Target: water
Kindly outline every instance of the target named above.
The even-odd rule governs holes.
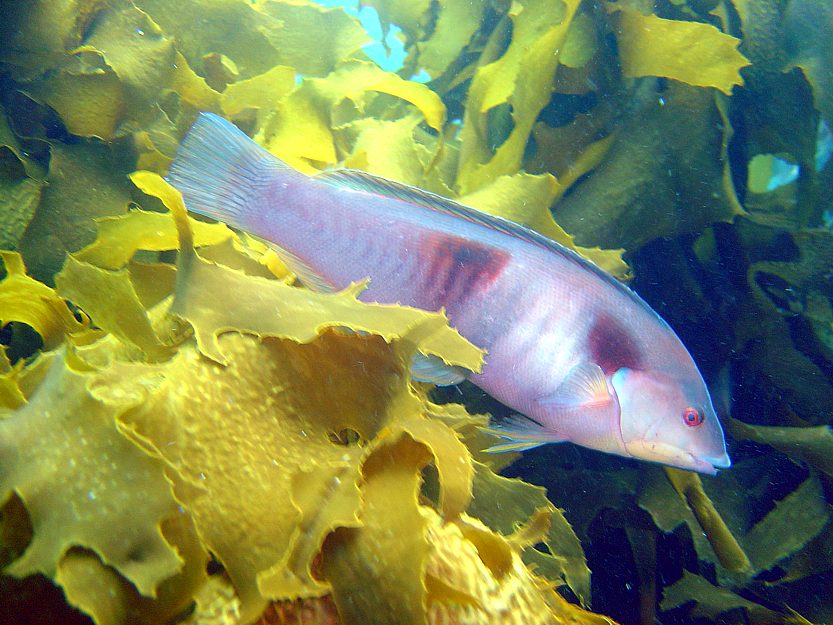
[[[833,269],[830,39],[833,11],[825,0],[668,0],[600,3],[565,0],[321,3],[227,0],[0,3],[0,249],[4,249],[0,302],[0,617],[3,623],[330,623],[508,623],[503,604],[519,622],[598,622],[582,608],[624,624],[833,622],[833,489]],[[727,440],[732,468],[701,476],[568,443],[544,445],[519,455],[482,453],[498,440],[481,430],[515,412],[469,381],[444,387],[409,382],[408,365],[421,350],[465,369],[478,369],[482,355],[434,312],[363,304],[356,287],[342,294],[315,293],[293,280],[293,260],[257,239],[199,217],[186,222],[177,194],[163,179],[185,133],[202,110],[223,116],[288,164],[307,174],[345,166],[396,180],[525,225],[577,251],[638,293],[677,333],[705,379]],[[483,317],[524,324],[528,309],[484,303]],[[360,240],[342,224],[320,221],[339,235],[346,261]],[[532,570],[558,591],[535,584]]]

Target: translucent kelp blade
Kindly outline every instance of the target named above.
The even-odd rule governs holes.
[[[722,32],[712,25],[698,22],[663,19],[652,14],[644,15],[634,9],[622,8],[618,14],[619,22],[617,37],[624,73],[631,77],[651,75],[671,78],[694,85],[717,88],[730,95],[734,86],[744,84],[739,70],[749,65],[749,61],[737,49],[742,41]]]
[[[0,252],[0,256],[5,266],[6,276],[0,283],[0,325],[15,321],[27,324],[40,334],[47,349],[53,348],[62,342],[67,335],[83,331],[87,326],[86,322],[76,319],[65,300],[57,294],[55,290],[28,276],[21,257],[17,252]]]
[[[9,573],[20,576],[38,573],[53,577],[66,550],[72,546],[81,546],[95,551],[105,563],[115,568],[145,596],[154,596],[159,583],[180,570],[183,564],[175,549],[163,538],[160,527],[163,521],[176,513],[176,505],[159,460],[151,457],[122,435],[115,422],[115,416],[142,400],[142,393],[125,395],[111,403],[96,399],[88,388],[95,375],[74,369],[64,351],[41,356],[50,361],[48,373],[27,404],[9,417],[0,420],[0,500],[5,500],[13,490],[19,495],[31,518],[34,536],[26,551],[6,569]]]

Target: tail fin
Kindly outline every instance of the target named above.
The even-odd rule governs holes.
[[[167,181],[182,193],[187,209],[245,230],[257,211],[263,209],[262,195],[274,182],[276,175],[295,173],[292,169],[253,141],[231,123],[214,114],[202,112],[186,135],[169,170]]]

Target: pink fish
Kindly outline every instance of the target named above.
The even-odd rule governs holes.
[[[472,382],[518,413],[491,428],[494,433],[509,440],[491,451],[524,450],[549,442],[569,441],[593,449],[712,474],[730,466],[723,434],[706,386],[691,356],[670,327],[637,294],[577,254],[533,231],[418,189],[360,172],[343,170],[307,177],[277,159],[228,122],[213,114],[202,114],[187,135],[170,170],[169,181],[182,193],[188,209],[221,221],[272,242],[301,280],[314,289],[340,289],[370,276],[370,286],[359,296],[365,301],[402,304],[428,310],[445,309],[450,320],[463,336],[488,351],[481,372],[467,375]],[[415,376],[442,384],[458,383],[463,376],[434,357],[415,362]]]

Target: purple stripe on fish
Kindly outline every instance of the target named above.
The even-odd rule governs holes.
[[[611,316],[604,314],[599,314],[594,321],[588,334],[588,348],[592,356],[592,361],[600,366],[607,376],[621,368],[641,369],[643,359],[639,346],[626,328]]]
[[[423,257],[426,261],[427,280],[425,285],[428,290],[427,297],[430,301],[461,304],[472,295],[487,288],[499,277],[508,260],[508,254],[474,242],[453,236],[437,236],[432,238],[422,251]]]

